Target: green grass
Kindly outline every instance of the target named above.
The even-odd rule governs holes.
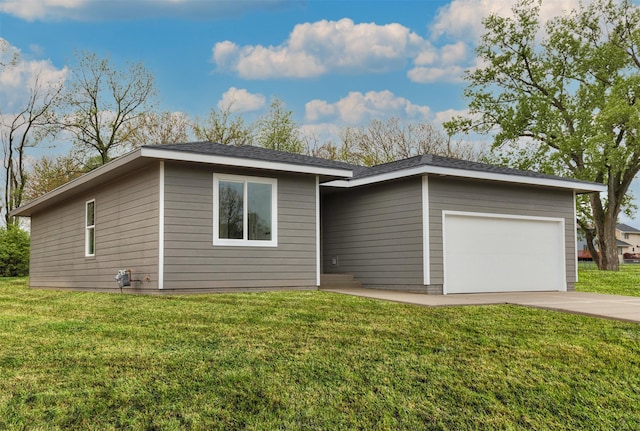
[[[640,325],[516,306],[426,308],[319,292],[286,292],[162,297],[28,290],[25,279],[0,279],[0,429],[196,429],[297,430],[536,429],[640,429]]]
[[[579,268],[579,281],[576,285],[576,290],[580,291],[630,296],[640,296],[640,264],[626,264],[620,265],[620,271],[599,271],[594,263],[580,263]]]

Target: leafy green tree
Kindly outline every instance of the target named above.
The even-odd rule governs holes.
[[[36,198],[78,177],[84,173],[85,169],[82,163],[77,160],[72,154],[54,158],[49,156],[44,156],[34,162],[28,174],[28,178],[24,192],[24,198],[28,201]]]
[[[66,113],[61,120],[61,127],[72,134],[75,143],[79,148],[96,153],[100,156],[101,165],[107,163],[117,152],[126,149],[132,134],[145,123],[139,120],[147,113],[154,111],[156,93],[155,92],[153,75],[140,63],[129,65],[126,71],[117,70],[108,59],[99,59],[96,54],[88,52],[77,53],[78,63],[71,71],[71,78],[61,104]]]
[[[589,236],[588,227],[593,226],[599,251],[598,265],[600,269],[618,270],[618,260],[616,250],[615,225],[626,200],[630,185],[640,168],[640,11],[629,1],[598,0],[571,13],[542,24],[539,15],[540,3],[533,0],[521,0],[513,8],[514,17],[489,16],[484,23],[486,31],[477,49],[479,67],[467,73],[468,86],[464,94],[470,101],[470,117],[454,119],[446,125],[449,133],[462,132],[494,133],[494,150],[502,153],[511,164],[520,167],[534,167],[542,171],[606,184],[608,191],[604,197],[596,193],[588,195],[588,216],[578,220],[590,241],[590,248],[595,257],[593,233]]]
[[[294,153],[303,153],[305,148],[299,130],[298,126],[292,118],[292,111],[286,110],[284,102],[274,97],[271,103],[269,112],[258,120],[256,127],[255,139],[258,145],[266,148]]]
[[[243,117],[238,114],[234,114],[231,104],[218,110],[214,108],[210,111],[209,115],[205,120],[196,119],[193,128],[194,133],[199,140],[213,142],[226,145],[253,145],[253,126],[245,124]]]
[[[29,272],[29,251],[30,241],[28,233],[13,225],[9,225],[4,228],[0,228],[0,277],[26,276]]]

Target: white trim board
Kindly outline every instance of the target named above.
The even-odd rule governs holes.
[[[422,208],[423,230],[423,285],[430,285],[430,246],[429,223],[429,193],[428,178],[426,175],[422,177]]]
[[[511,183],[516,184],[535,185],[574,190],[581,192],[606,192],[606,186],[598,184],[594,184],[584,183],[567,179],[543,178],[488,172],[440,167],[427,165],[423,165],[416,167],[362,178],[358,178],[351,180],[335,180],[324,183],[322,186],[347,188],[360,186],[412,176],[429,174],[465,178],[486,180]]]
[[[32,209],[37,206],[61,195],[74,188],[82,186],[103,175],[109,172],[124,166],[138,159],[140,155],[140,148],[125,155],[115,159],[83,175],[68,182],[45,194],[31,201],[12,211],[9,215],[16,216],[22,216],[28,213]]]
[[[159,247],[158,248],[158,289],[161,290],[164,288],[164,246],[165,224],[165,168],[164,161],[160,161],[159,172],[159,211],[158,215],[159,219],[158,228]]]
[[[197,162],[202,163],[247,168],[251,168],[281,171],[296,173],[303,173],[319,175],[336,176],[345,178],[349,178],[353,176],[352,169],[345,169],[331,168],[307,165],[301,165],[283,162],[264,161],[255,159],[194,153],[179,151],[166,150],[158,148],[148,147],[141,147],[141,157],[180,161]]]
[[[319,178],[320,177],[316,176],[315,183],[315,197],[316,207],[315,209],[316,219],[316,281],[317,287],[320,287],[321,279],[321,230],[320,226],[321,220],[320,197]]]

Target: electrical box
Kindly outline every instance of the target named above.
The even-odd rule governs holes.
[[[126,286],[131,286],[131,279],[130,272],[127,270],[118,270],[118,272],[115,278],[118,283],[118,287],[121,289]]]

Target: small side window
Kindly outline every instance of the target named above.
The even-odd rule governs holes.
[[[95,200],[91,200],[86,202],[85,209],[85,252],[85,256],[89,257],[91,256],[95,256]]]

